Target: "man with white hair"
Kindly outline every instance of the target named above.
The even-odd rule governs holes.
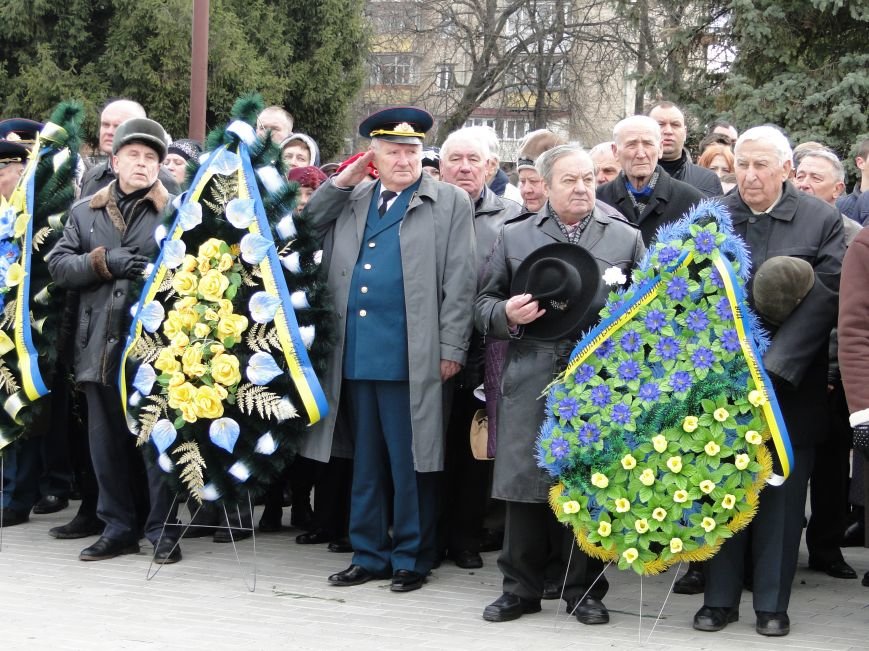
[[[488,126],[481,125],[469,127],[471,133],[475,133],[481,140],[485,140],[491,155],[488,163],[486,183],[498,196],[502,196],[521,204],[522,200],[521,195],[517,187],[509,182],[509,179],[504,171],[500,169],[499,146],[498,137],[494,129]]]
[[[613,151],[614,141],[606,141],[596,145],[588,152],[595,165],[596,173],[596,182],[598,187],[615,179],[621,170],[621,166]]]
[[[649,244],[660,226],[678,219],[704,196],[691,185],[674,179],[658,164],[662,151],[662,140],[661,129],[656,121],[646,116],[631,116],[616,124],[613,131],[613,152],[622,167],[622,172],[612,181],[598,188],[597,198],[614,207],[640,228],[645,244]]]
[[[774,126],[759,126],[744,132],[735,145],[737,192],[731,192],[721,200],[732,216],[733,229],[747,242],[753,271],[774,256],[797,256],[813,265],[814,285],[794,310],[778,325],[763,320],[772,341],[762,357],[764,366],[772,381],[793,448],[793,463],[787,481],[769,483],[760,494],[758,512],[748,527],[725,542],[716,556],[707,562],[704,606],[694,615],[694,629],[715,632],[738,620],[746,546],[751,537],[751,561],[753,568],[753,603],[757,616],[756,631],[764,636],[781,636],[789,634],[788,605],[797,562],[808,482],[814,459],[814,447],[823,431],[826,420],[827,369],[827,344],[837,317],[839,281],[844,244],[842,220],[837,210],[827,203],[799,191],[788,179],[792,166],[792,151],[786,137]],[[755,281],[749,281],[752,295]]]
[[[453,381],[452,407],[446,434],[445,491],[440,531],[441,547],[446,549],[446,556],[462,568],[470,569],[482,567],[483,562],[479,552],[487,494],[489,464],[474,459],[468,444],[468,427],[476,411],[486,405],[474,395],[474,389],[484,382],[485,348],[482,336],[476,331],[472,336],[466,365]],[[482,285],[497,236],[505,222],[521,213],[523,207],[509,199],[497,196],[486,184],[487,170],[494,159],[486,138],[481,137],[482,130],[470,127],[460,129],[450,134],[441,146],[440,161],[441,180],[466,191],[474,206],[474,225],[476,237],[478,286]]]

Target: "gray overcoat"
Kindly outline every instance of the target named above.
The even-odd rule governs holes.
[[[535,503],[546,502],[554,479],[536,464],[535,443],[544,415],[545,401],[541,396],[545,388],[564,367],[579,335],[556,341],[546,341],[523,337],[521,332],[512,338],[508,329],[505,306],[514,274],[524,259],[542,245],[567,241],[551,214],[548,202],[539,213],[504,225],[491,260],[489,275],[475,303],[476,327],[489,337],[510,340],[501,381],[502,397],[497,407],[497,443],[492,497],[517,502]],[[592,218],[580,238],[580,244],[595,257],[601,274],[610,267],[619,267],[627,277],[645,253],[641,232],[610,206],[597,201]],[[615,288],[602,285],[591,306],[591,313],[596,314],[604,305],[608,292]]]
[[[444,418],[440,360],[450,360],[464,365],[473,324],[473,305],[476,288],[475,247],[472,203],[464,190],[435,180],[423,173],[419,188],[411,199],[399,231],[407,323],[410,399],[415,470],[419,472],[441,471],[444,463]],[[305,210],[317,235],[323,238],[323,262],[328,274],[328,286],[333,298],[336,339],[322,384],[330,405],[330,413],[306,433],[301,442],[300,455],[320,461],[328,461],[330,455],[347,457],[352,445],[342,428],[336,431],[336,421],[341,392],[347,305],[353,272],[361,247],[369,208],[376,182],[363,182],[351,190],[337,189],[331,180],[323,184],[310,199]]]

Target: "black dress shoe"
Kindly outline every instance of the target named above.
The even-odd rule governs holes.
[[[694,615],[693,628],[700,631],[715,632],[724,629],[729,624],[739,620],[738,607],[731,608],[711,607],[705,605]]]
[[[300,534],[295,539],[295,543],[306,545],[327,543],[331,540],[332,536],[329,532],[323,529],[316,529],[316,530]]]
[[[553,600],[561,598],[562,585],[559,582],[545,579],[541,598],[545,600]]]
[[[77,539],[101,534],[105,526],[103,522],[95,518],[78,514],[67,524],[49,529],[48,533],[53,537],[59,539]]]
[[[302,503],[300,504],[294,504],[291,509],[291,514],[290,523],[292,527],[303,529],[310,529],[314,518],[314,513],[309,503]]]
[[[582,623],[588,625],[606,624],[610,621],[608,610],[601,600],[587,595],[584,599],[577,604],[574,602],[568,602],[568,611],[574,614],[577,620]]]
[[[65,497],[61,497],[53,495],[46,495],[39,500],[33,508],[33,513],[38,515],[55,513],[68,507],[70,501]]]
[[[0,516],[0,521],[4,527],[14,526],[25,523],[29,520],[29,513],[9,508],[2,508],[2,516]]]
[[[857,579],[857,572],[842,559],[834,560],[826,563],[809,558],[809,568],[816,571],[824,572],[833,578],[846,579]]]
[[[865,531],[865,524],[862,517],[851,524],[845,529],[841,547],[861,547],[864,545]]]
[[[389,574],[372,572],[361,566],[353,564],[349,566],[346,570],[339,572],[328,577],[328,583],[335,586],[344,587],[360,585],[372,580],[384,579],[389,577]]]
[[[867,571],[864,575],[862,580],[861,583],[863,586],[869,587],[869,571]]]
[[[457,567],[465,569],[475,569],[483,567],[483,561],[479,553],[468,550],[458,550],[456,551],[451,551],[448,556],[455,564]]]
[[[282,509],[266,507],[264,510],[260,520],[258,530],[263,533],[274,533],[282,531]]]
[[[673,589],[673,593],[690,595],[703,593],[705,589],[705,577],[701,570],[689,568],[687,572],[675,582]]]
[[[354,550],[347,537],[343,537],[329,542],[327,548],[329,552],[338,553],[352,553]]]
[[[153,562],[157,564],[172,564],[182,560],[182,555],[180,546],[177,541],[170,539],[162,538],[154,548]]]
[[[237,542],[251,537],[253,531],[241,529],[218,529],[214,531],[213,538],[213,542],[218,543],[230,543],[234,540]]]
[[[131,554],[137,554],[140,550],[139,545],[137,541],[128,541],[101,536],[94,544],[81,551],[79,558],[83,561],[97,561],[110,559],[120,555]]]
[[[536,613],[541,611],[540,600],[527,599],[511,593],[503,593],[497,600],[485,607],[483,614],[483,619],[487,621],[496,622],[500,622],[511,621],[519,618],[524,614]]]
[[[407,592],[416,590],[422,587],[426,580],[424,575],[414,571],[401,569],[396,571],[393,575],[390,587],[390,591],[397,592]]]
[[[759,634],[772,637],[789,635],[790,627],[789,618],[786,612],[767,612],[757,611],[757,617],[756,630]]]

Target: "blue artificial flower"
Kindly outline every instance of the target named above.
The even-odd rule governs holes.
[[[246,376],[251,383],[260,386],[266,385],[274,378],[283,373],[271,355],[265,352],[256,352],[250,359],[246,371]]]
[[[15,262],[20,256],[20,249],[13,241],[4,241],[0,243],[0,258],[6,260],[10,263]]]
[[[584,423],[581,427],[578,433],[579,441],[584,444],[588,444],[596,442],[600,439],[601,432],[598,426],[592,423]]]
[[[721,277],[717,269],[712,269],[710,273],[709,280],[712,286],[718,288],[723,288],[723,283]]]
[[[281,307],[281,302],[279,298],[264,291],[260,291],[253,294],[250,299],[248,307],[251,318],[256,322],[263,324],[271,322],[274,318],[277,311]]]
[[[608,301],[607,306],[609,310],[610,314],[614,314],[623,307],[624,303],[624,299],[622,298]]]
[[[697,235],[694,240],[695,247],[698,252],[704,255],[708,255],[714,250],[716,245],[715,236],[710,232],[706,230],[702,230]]]
[[[709,323],[708,317],[702,309],[698,308],[689,311],[686,316],[685,321],[687,328],[695,332],[700,332],[704,330],[708,327]]]
[[[622,425],[630,423],[632,419],[632,414],[629,406],[623,403],[618,403],[612,408],[611,417],[613,422]]]
[[[150,439],[154,444],[160,455],[177,439],[177,431],[172,422],[167,419],[161,419],[156,422],[153,427],[151,432]]]
[[[599,385],[592,388],[591,393],[591,403],[598,408],[606,407],[610,403],[612,396],[611,392],[608,386],[604,385]]]
[[[680,301],[687,297],[689,292],[688,287],[688,283],[686,279],[682,277],[673,277],[671,280],[666,290],[666,293],[669,298],[674,301]]]
[[[656,352],[663,361],[674,361],[678,356],[681,349],[681,342],[676,338],[667,336],[663,336],[659,340],[656,346]]]
[[[212,443],[228,452],[232,453],[240,434],[240,426],[236,421],[230,418],[219,418],[211,423],[209,430],[209,437]]]
[[[741,346],[737,332],[733,329],[727,329],[722,334],[720,339],[722,347],[725,351],[732,353],[738,351],[741,347]]]
[[[558,401],[557,405],[559,417],[566,420],[576,417],[579,413],[579,405],[577,401],[574,397],[568,396]]]
[[[653,382],[648,382],[641,385],[638,393],[638,397],[643,400],[649,402],[653,402],[659,399],[661,393],[657,384]]]
[[[591,378],[595,376],[595,372],[594,367],[588,364],[582,364],[579,368],[576,373],[575,378],[576,383],[587,383]]]
[[[612,339],[608,339],[602,342],[595,352],[600,359],[607,359],[615,350],[615,343]]]
[[[150,394],[157,376],[157,375],[153,367],[149,364],[142,364],[137,370],[132,385],[137,391],[146,396]]]
[[[715,308],[718,318],[722,320],[729,320],[732,314],[730,305],[729,301],[726,297],[722,297],[719,301]]]
[[[702,370],[707,370],[715,363],[715,357],[713,353],[709,348],[700,345],[691,356],[691,360],[695,368]]]
[[[175,269],[183,263],[186,253],[186,245],[184,241],[180,239],[166,241],[163,246],[163,262],[168,269]]]
[[[242,238],[240,243],[241,255],[242,259],[249,264],[253,265],[258,264],[265,258],[271,246],[273,246],[273,241],[258,234],[253,233],[249,233]]]
[[[677,371],[670,377],[670,384],[674,392],[679,393],[683,393],[689,390],[691,387],[692,382],[690,373],[683,371]]]
[[[563,437],[555,437],[550,444],[550,452],[553,457],[557,459],[561,459],[567,456],[571,450],[569,444]]]
[[[179,210],[179,224],[183,231],[187,231],[191,230],[202,223],[202,204],[195,202],[186,202]]]
[[[254,199],[246,198],[248,199],[237,198],[227,202],[225,210],[227,219],[235,228],[242,229],[246,229],[255,221],[256,217],[254,210],[255,203]]]
[[[658,256],[659,262],[664,265],[668,265],[679,259],[681,253],[679,249],[670,246],[666,246],[660,250]]]
[[[642,346],[642,340],[636,331],[629,331],[620,338],[620,343],[624,351],[628,353],[634,353]]]
[[[151,301],[143,306],[138,315],[143,327],[147,332],[152,333],[156,331],[162,324],[165,316],[165,311],[161,303],[155,301]]]
[[[618,372],[619,377],[624,381],[629,382],[637,379],[640,375],[640,366],[635,360],[626,360],[619,365]]]
[[[651,333],[658,333],[667,323],[667,318],[664,312],[658,309],[654,309],[649,311],[644,320],[644,324],[647,331]]]
[[[7,206],[7,208],[0,213],[0,239],[4,239],[11,238],[14,233],[14,226],[17,216],[16,210],[11,206]]]

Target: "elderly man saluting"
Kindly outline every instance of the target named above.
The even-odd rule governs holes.
[[[323,263],[328,272],[328,285],[334,299],[337,337],[324,380],[330,402],[331,412],[302,443],[301,455],[327,462],[333,447],[342,444],[335,424],[343,397],[349,407],[350,427],[355,438],[349,538],[355,553],[350,567],[329,577],[331,585],[350,586],[392,576],[391,591],[404,592],[420,588],[436,559],[437,475],[444,463],[443,383],[458,372],[465,361],[471,330],[476,278],[473,209],[467,192],[422,173],[421,162],[423,135],[432,125],[432,117],[420,108],[404,107],[382,110],[361,123],[360,136],[373,139],[369,151],[318,189],[305,209],[314,226],[325,238]],[[365,180],[372,160],[380,172],[380,181]]]
[[[132,118],[122,123],[114,133],[111,166],[118,178],[92,196],[73,204],[61,239],[49,255],[49,271],[58,286],[80,292],[75,343],[75,375],[86,396],[88,411],[88,439],[99,490],[97,515],[106,525],[101,537],[79,555],[82,561],[95,561],[138,552],[140,535],[132,482],[140,475],[135,469],[135,439],[127,428],[116,382],[133,298],[129,294],[131,281],[141,278],[148,263],[156,257],[158,247],[153,233],[172,197],[158,179],[160,165],[167,152],[167,137],[161,125],[146,118]],[[159,469],[148,463],[149,513],[144,533],[155,547],[155,563],[174,563],[181,559],[181,552],[171,534],[160,538],[161,530],[171,513],[172,497]]]

